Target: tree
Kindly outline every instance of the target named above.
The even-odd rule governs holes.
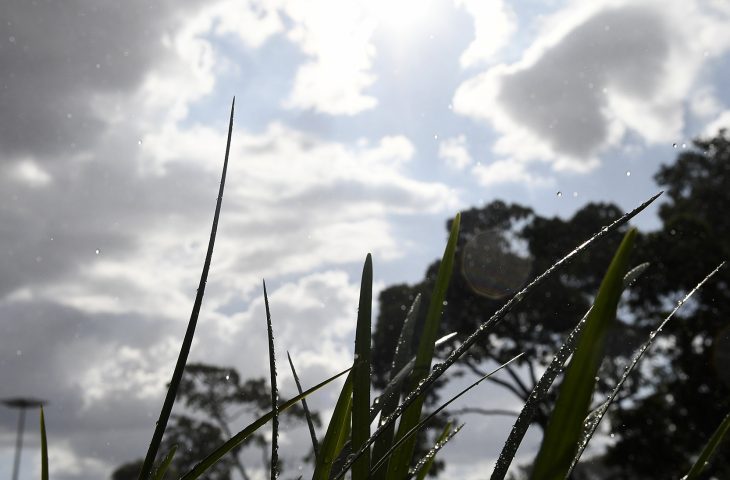
[[[271,391],[265,378],[254,378],[241,382],[239,373],[233,368],[194,363],[187,365],[177,393],[177,402],[186,408],[186,413],[173,414],[164,435],[160,451],[163,456],[176,444],[178,448],[169,470],[171,477],[179,476],[189,471],[214,448],[229,439],[236,433],[229,427],[234,420],[244,414],[257,418],[271,410]],[[270,444],[261,431],[256,431],[206,472],[206,478],[216,480],[230,480],[233,470],[237,471],[244,480],[249,480],[251,476],[241,459],[242,450],[254,445],[260,449],[265,470],[270,468]],[[136,479],[142,461],[123,465],[113,473],[112,480]],[[302,404],[295,404],[280,416],[282,422],[304,421],[305,415]],[[315,412],[312,416],[316,425],[321,424],[318,416]]]
[[[622,471],[622,478],[669,478],[688,469],[690,460],[730,408],[728,385],[720,380],[723,370],[712,358],[729,354],[730,332],[727,328],[730,278],[726,269],[719,278],[704,287],[684,312],[687,320],[675,321],[642,363],[653,366],[631,375],[610,415],[616,442],[604,459],[609,468]],[[602,366],[597,389],[604,396],[616,382],[636,347],[644,340],[683,292],[690,289],[730,253],[730,141],[723,131],[715,139],[695,141],[696,150],[684,151],[673,165],[663,166],[655,178],[659,185],[667,188],[667,200],[660,208],[661,230],[638,234],[633,263],[652,262],[647,274],[631,288],[607,346],[607,358]],[[495,201],[483,207],[462,212],[462,229],[457,249],[457,257],[442,321],[443,333],[455,331],[463,338],[488,319],[525,280],[539,274],[584,240],[623,213],[613,204],[588,204],[567,220],[540,217],[527,207]],[[620,230],[571,262],[559,275],[534,291],[461,360],[462,369],[481,375],[487,371],[486,362],[502,363],[522,351],[527,354],[506,371],[506,378],[489,379],[524,402],[537,380],[539,368],[546,366],[555,351],[588,308],[624,231]],[[381,389],[385,384],[394,346],[407,309],[416,294],[421,293],[427,306],[439,262],[428,267],[424,279],[414,285],[396,285],[382,291],[374,339],[374,385]],[[541,428],[545,428],[554,398],[550,394],[533,421]],[[714,472],[721,478],[730,478],[729,471],[716,466]],[[418,319],[422,322],[426,312],[423,306]],[[506,414],[502,411],[484,411],[488,414]]]

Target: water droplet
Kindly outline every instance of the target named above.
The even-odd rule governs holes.
[[[98,249],[95,249],[95,254],[98,255],[100,254],[100,249],[96,248]]]
[[[628,177],[631,176],[631,172],[627,170],[626,172],[626,176]]]
[[[682,149],[686,148],[686,144],[684,143],[682,143],[681,148],[684,148]]]
[[[228,374],[225,375],[225,379],[227,382],[230,378],[230,375]]]
[[[558,191],[556,195],[558,196],[556,197],[562,197],[562,192],[560,191]]]
[[[9,39],[10,43],[15,43],[16,41],[15,37],[14,36],[10,36]]]
[[[101,66],[98,62],[95,66],[96,69],[100,69],[101,67]]]
[[[21,356],[22,354],[22,350],[18,349],[16,352],[16,354],[17,356]]]
[[[677,144],[675,143],[673,143],[672,146],[673,148],[677,148]]]
[[[434,134],[434,140],[438,140],[438,135],[436,134]]]
[[[442,303],[443,306],[447,306],[448,305],[448,301],[444,300]]]
[[[578,196],[578,192],[576,191],[574,191],[572,195],[574,196],[572,197],[576,197]]]
[[[144,142],[140,139],[138,139],[137,144],[141,146],[143,143]]]

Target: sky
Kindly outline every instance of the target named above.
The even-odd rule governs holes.
[[[529,206],[542,215],[567,217],[590,201],[612,202],[627,211],[658,191],[652,177],[662,163],[669,163],[699,135],[711,135],[730,124],[730,95],[725,88],[730,70],[730,8],[724,0],[662,1],[340,0],[41,1],[7,0],[0,3],[0,359],[0,397],[31,396],[50,400],[46,411],[52,478],[67,480],[106,479],[115,466],[144,456],[187,323],[205,254],[218,187],[231,99],[236,96],[236,111],[226,191],[208,285],[190,360],[236,367],[245,378],[268,375],[261,279],[267,280],[280,365],[290,350],[304,384],[313,384],[351,364],[361,264],[368,252],[373,254],[376,292],[391,284],[417,281],[446,244],[445,221],[459,210],[501,199]],[[508,420],[474,416],[442,454],[450,465],[443,478],[485,478],[511,425]],[[16,411],[0,408],[0,470],[11,472],[15,437]],[[38,478],[37,419],[28,415],[21,479]],[[498,408],[518,407],[504,391],[488,389],[467,396],[464,405]],[[281,452],[296,464],[306,428],[284,433]],[[338,388],[313,396],[310,405],[328,415]],[[634,222],[647,230],[659,225],[652,206]],[[528,461],[540,439],[530,436],[519,458]],[[293,380],[280,368],[283,394],[294,392]]]

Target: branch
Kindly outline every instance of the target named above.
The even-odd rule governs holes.
[[[474,413],[484,415],[495,415],[512,416],[516,417],[519,416],[519,412],[512,411],[503,409],[487,409],[475,407],[466,407],[448,412],[455,415],[461,414]]]
[[[521,392],[514,386],[508,382],[504,380],[494,377],[487,377],[487,380],[497,384],[510,391],[522,401],[525,402],[527,399],[527,395],[525,395]],[[474,373],[479,376],[485,376],[486,374],[480,370],[477,366],[473,364],[468,360],[466,360],[465,363],[468,368]]]

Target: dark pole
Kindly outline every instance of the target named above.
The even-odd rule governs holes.
[[[0,400],[0,402],[9,407],[19,409],[18,425],[17,430],[15,454],[13,470],[12,480],[17,480],[19,475],[21,455],[22,449],[26,409],[31,408],[38,408],[48,403],[44,400],[29,398],[9,398]]]
[[[16,441],[15,454],[12,479],[17,480],[18,478],[21,455],[23,440],[24,426],[25,420],[25,416],[26,408],[20,408],[18,422]]]

